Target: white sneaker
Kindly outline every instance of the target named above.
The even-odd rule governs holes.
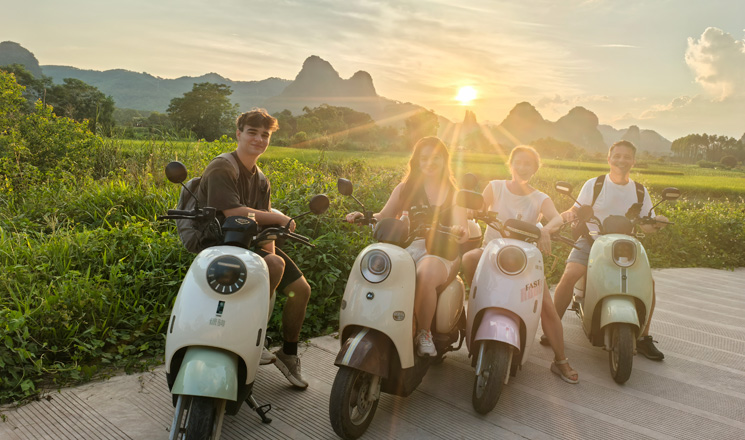
[[[431,331],[420,329],[416,339],[417,351],[418,356],[427,356],[435,357],[437,353],[435,346],[433,342]]]
[[[268,351],[266,347],[263,347],[261,355],[260,364],[261,365],[266,365],[274,363],[276,360],[276,356],[270,352]]]

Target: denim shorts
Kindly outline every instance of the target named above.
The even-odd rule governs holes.
[[[589,257],[590,250],[592,245],[591,240],[585,237],[581,237],[575,244],[580,249],[572,248],[572,249],[567,260],[567,264],[571,262],[580,264],[586,266],[588,265]]]

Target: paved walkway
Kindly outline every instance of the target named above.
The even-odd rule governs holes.
[[[568,385],[549,372],[551,350],[537,344],[526,367],[506,386],[495,410],[482,417],[470,407],[473,373],[464,350],[449,356],[442,365],[431,368],[420,387],[408,399],[383,395],[376,417],[364,438],[369,439],[483,439],[501,438],[624,439],[745,439],[745,269],[726,271],[707,269],[672,269],[655,271],[658,296],[652,331],[666,357],[663,362],[654,362],[637,355],[630,380],[623,386],[615,384],[609,375],[607,353],[588,344],[575,314],[567,313],[564,320],[567,354],[580,374],[580,385]],[[48,395],[47,399],[1,413],[6,417],[0,420],[0,439],[167,439],[173,410],[162,367],[150,373],[117,377]],[[226,418],[222,439],[335,439],[328,420],[328,397],[337,368],[332,365],[339,343],[330,336],[314,339],[302,355],[305,376],[309,379],[310,388],[302,393],[292,389],[274,366],[262,367],[255,389],[259,403],[271,402],[273,423],[264,426],[246,405],[237,416]]]

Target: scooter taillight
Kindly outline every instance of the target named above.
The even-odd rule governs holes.
[[[634,264],[636,256],[636,245],[632,241],[620,239],[614,242],[612,249],[612,256],[615,263],[621,267],[629,267]]]
[[[522,272],[525,268],[527,264],[527,257],[524,251],[520,248],[516,246],[506,246],[498,251],[496,258],[496,263],[499,269],[504,273],[508,275],[516,275]]]

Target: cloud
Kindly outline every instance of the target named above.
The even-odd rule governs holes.
[[[606,48],[638,48],[638,46],[631,45],[625,44],[605,44],[601,45],[596,45],[593,47]]]
[[[695,80],[710,94],[721,100],[731,96],[745,96],[745,45],[745,40],[737,40],[731,35],[717,28],[709,27],[704,32],[699,39],[688,38],[688,46],[685,55],[685,61],[695,74]]]

